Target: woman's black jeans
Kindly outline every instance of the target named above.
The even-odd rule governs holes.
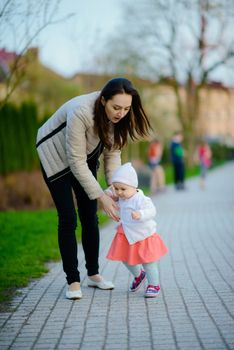
[[[46,177],[43,169],[42,169],[45,180],[54,201],[58,215],[58,239],[60,251],[62,259],[64,272],[65,272],[68,284],[75,282],[80,282],[80,275],[78,270],[77,243],[75,233],[77,225],[77,216],[73,196],[73,190],[75,195],[77,203],[79,216],[82,229],[82,243],[85,256],[87,273],[90,276],[98,274],[99,264],[98,266],[99,246],[99,232],[97,212],[97,200],[90,200],[81,185],[71,172],[50,183]],[[97,177],[97,162],[92,162],[92,164],[88,164],[90,169],[95,177]]]

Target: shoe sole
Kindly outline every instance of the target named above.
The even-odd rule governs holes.
[[[81,299],[83,295],[82,295],[81,291],[80,293],[74,293],[73,291],[73,296],[71,293],[70,295],[66,293],[65,295],[66,299],[71,300],[77,300]]]
[[[138,285],[136,289],[133,290],[129,289],[130,290],[128,291],[133,293],[137,291],[138,289],[139,291],[139,289],[143,283],[144,283],[146,279],[146,274],[144,278],[145,279],[143,279],[139,285]]]
[[[159,296],[159,292],[158,294],[145,294],[145,298],[155,298]]]
[[[66,297],[66,299],[71,300],[79,300],[83,298],[81,297],[72,297],[70,298]]]
[[[91,288],[96,288],[102,290],[112,290],[115,288],[113,287],[105,288],[101,288],[95,285],[86,285]]]

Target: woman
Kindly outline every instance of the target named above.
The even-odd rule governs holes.
[[[39,129],[37,137],[37,149],[42,167],[43,176],[53,198],[58,214],[58,234],[59,246],[63,264],[63,268],[66,275],[68,286],[66,293],[67,299],[80,299],[82,295],[80,284],[80,275],[78,270],[77,245],[75,234],[77,223],[77,217],[72,192],[75,193],[82,230],[82,243],[84,251],[88,276],[88,286],[103,289],[113,289],[114,285],[100,276],[98,271],[99,239],[99,233],[97,213],[97,200],[104,211],[112,219],[118,221],[117,208],[115,201],[104,192],[97,181],[98,158],[103,152],[104,168],[107,183],[111,184],[112,173],[121,165],[120,151],[127,142],[128,135],[134,140],[139,136],[143,137],[149,134],[151,126],[142,106],[140,96],[129,80],[122,78],[116,78],[109,81],[101,91],[75,97],[60,107],[43,126]]]

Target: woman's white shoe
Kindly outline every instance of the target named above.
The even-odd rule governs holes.
[[[72,300],[77,300],[82,298],[82,292],[80,288],[79,290],[71,291],[67,290],[66,293],[66,298]]]
[[[109,290],[114,289],[114,285],[111,281],[107,281],[102,278],[101,279],[101,280],[97,282],[98,281],[94,281],[88,277],[87,278],[88,282],[87,283],[88,287],[92,287],[97,288],[104,290]]]

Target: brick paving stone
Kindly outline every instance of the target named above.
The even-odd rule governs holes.
[[[234,217],[233,213],[234,203],[234,184],[233,180],[234,164],[230,163],[222,167],[210,171],[207,178],[207,187],[203,192],[199,188],[199,182],[197,178],[187,181],[187,190],[179,192],[174,190],[173,186],[168,187],[166,193],[157,195],[152,198],[157,208],[158,231],[169,248],[169,253],[159,261],[159,267],[162,292],[157,299],[145,299],[143,287],[136,293],[127,292],[132,278],[121,263],[107,261],[106,255],[115,232],[115,223],[111,223],[102,228],[100,235],[101,239],[100,250],[100,272],[115,283],[114,291],[102,291],[86,287],[87,283],[83,250],[79,244],[78,250],[83,298],[79,301],[70,301],[65,299],[66,285],[61,263],[48,263],[49,273],[42,278],[34,281],[25,288],[21,289],[12,302],[10,311],[0,314],[0,350],[7,350],[47,350],[51,349],[62,350],[102,350],[129,350],[133,349],[158,350],[213,350],[234,350]]]
[[[127,344],[125,342],[124,344],[120,343],[112,343],[110,344],[106,344],[105,349],[106,350],[119,350],[119,349],[123,350],[127,350],[129,349]]]

